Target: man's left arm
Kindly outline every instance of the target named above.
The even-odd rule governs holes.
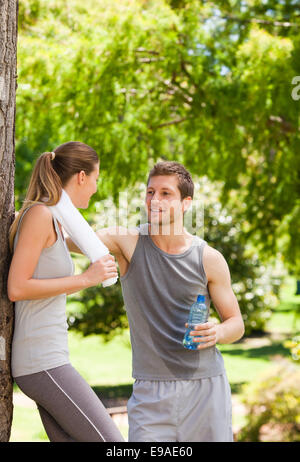
[[[210,296],[217,311],[221,321],[218,325],[214,322],[209,322],[197,325],[191,333],[193,335],[201,335],[202,338],[195,337],[199,343],[198,349],[206,348],[214,345],[217,343],[227,344],[232,343],[240,339],[244,333],[244,324],[237,299],[232,290],[230,272],[226,261],[220,252],[206,244],[203,254],[203,264],[207,279]]]

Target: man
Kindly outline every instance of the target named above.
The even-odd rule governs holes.
[[[188,233],[184,228],[183,217],[192,202],[194,187],[190,173],[178,162],[158,162],[150,172],[147,184],[146,203],[148,222],[133,230],[122,228],[108,228],[98,231],[98,236],[116,258],[119,265],[122,290],[130,328],[134,383],[133,392],[128,402],[129,441],[149,441],[153,442],[168,441],[233,441],[231,422],[231,394],[221,354],[216,347],[216,343],[231,343],[241,338],[244,332],[244,326],[237,300],[232,290],[229,269],[223,256],[201,239]],[[221,319],[221,323],[208,322],[198,325],[191,334],[195,336],[197,350],[185,350],[182,343],[190,308],[199,294],[205,295],[207,307],[212,299]]]

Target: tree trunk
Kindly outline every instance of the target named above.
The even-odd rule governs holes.
[[[10,260],[8,241],[8,232],[14,216],[14,173],[15,165],[14,148],[15,122],[16,70],[18,0],[0,0],[0,441],[5,442],[9,440],[11,428],[13,407],[12,400],[12,380],[10,366],[11,341],[13,328],[13,304],[7,299],[7,277]]]

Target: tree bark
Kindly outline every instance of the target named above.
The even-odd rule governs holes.
[[[17,50],[17,34],[18,0],[0,0],[0,442],[9,441],[11,428],[13,410],[12,395],[12,381],[10,365],[11,342],[13,327],[13,305],[7,297],[7,278],[10,259],[8,240],[8,231],[14,217],[14,196],[15,144],[14,140],[15,136],[16,76],[17,64],[16,60]]]

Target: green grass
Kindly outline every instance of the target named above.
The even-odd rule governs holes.
[[[23,407],[19,405],[14,405],[13,422],[11,431],[11,435],[10,442],[38,442],[49,441],[42,424],[40,418],[39,414],[37,409],[32,408]]]
[[[272,367],[282,357],[290,359],[290,352],[283,345],[284,340],[291,337],[300,331],[300,316],[295,316],[295,313],[299,313],[299,296],[295,296],[295,279],[289,278],[284,285],[281,292],[282,301],[275,311],[267,324],[267,333],[256,338],[244,339],[233,344],[218,346],[223,356],[228,377],[233,395],[238,397],[241,392],[243,384],[257,379],[261,373]],[[104,343],[100,337],[96,336],[83,337],[79,334],[71,331],[69,335],[69,346],[71,363],[88,382],[101,398],[117,398],[130,396],[133,380],[131,376],[131,351],[129,347],[129,333],[125,332],[108,343]],[[25,408],[18,404],[14,408],[14,415],[12,427],[11,441],[47,441],[47,437],[41,423],[37,409]],[[245,418],[233,414],[233,424],[243,425]],[[124,437],[127,438],[127,426],[120,425],[120,430]]]
[[[90,385],[110,385],[134,383],[131,374],[131,351],[128,345],[128,332],[124,332],[124,334],[115,338],[110,343],[104,343],[100,337],[95,335],[87,337],[83,337],[79,334],[74,332],[69,332],[69,339],[70,359],[72,364],[84,378],[88,381]]]

